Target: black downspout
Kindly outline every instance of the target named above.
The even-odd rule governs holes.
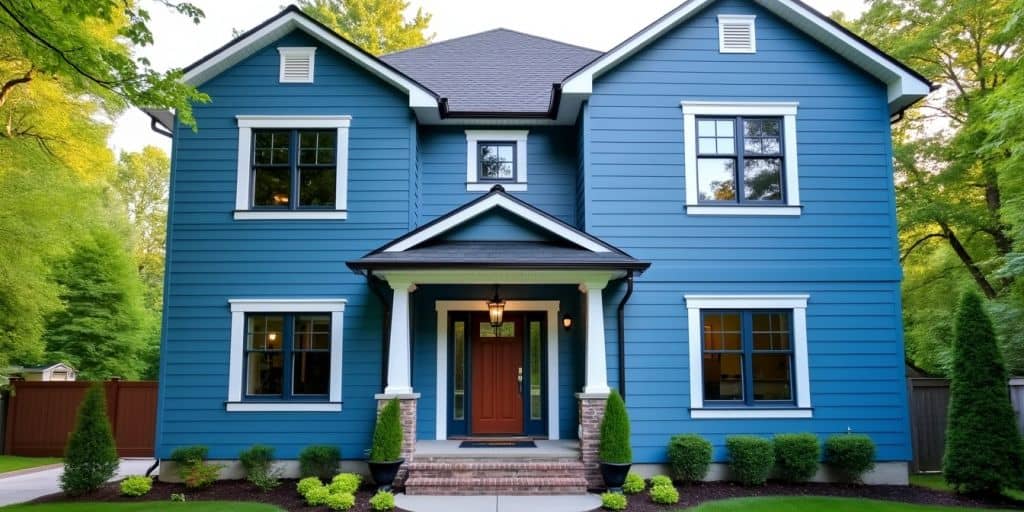
[[[388,371],[388,362],[390,346],[390,335],[391,303],[377,284],[378,278],[374,277],[372,271],[367,272],[367,279],[368,285],[380,301],[382,309],[382,348],[381,373],[381,381],[380,385],[382,394],[387,385]]]
[[[626,395],[625,349],[624,309],[633,292],[634,280],[633,272],[631,269],[626,276],[627,288],[626,292],[621,300],[617,310],[618,366],[618,375],[619,393],[625,401]]]

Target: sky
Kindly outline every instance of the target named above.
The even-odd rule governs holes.
[[[684,0],[633,0],[625,3],[620,0],[408,0],[412,11],[419,7],[433,15],[429,30],[435,33],[435,42],[502,27],[599,50],[608,50],[680,4]],[[152,15],[150,26],[156,43],[143,49],[138,54],[148,58],[157,70],[184,67],[231,40],[233,29],[247,30],[277,13],[289,0],[189,0],[205,12],[205,19],[198,25],[194,25],[186,18],[148,0],[146,7]],[[132,109],[117,119],[109,144],[115,151],[137,151],[147,145],[155,145],[169,152],[171,140],[149,130],[149,118],[139,110]],[[825,15],[840,9],[849,17],[857,16],[865,9],[864,0],[804,0]]]

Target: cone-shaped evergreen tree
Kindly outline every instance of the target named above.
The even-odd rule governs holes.
[[[956,316],[953,363],[948,425],[943,466],[946,481],[960,493],[999,493],[1003,488],[1019,484],[1023,475],[1021,439],[1016,427],[1007,389],[1007,376],[991,321],[984,310],[982,300],[975,292],[967,292],[961,299]]]
[[[401,449],[404,437],[401,422],[401,414],[399,400],[396,398],[389,401],[381,410],[373,436],[369,460],[375,462],[392,462],[398,460],[401,455]]]
[[[607,400],[605,411],[600,427],[599,459],[603,462],[618,464],[628,464],[632,462],[632,454],[630,440],[630,425],[627,411],[621,395],[617,391],[612,390]]]
[[[75,429],[68,441],[65,452],[64,471],[61,477],[61,487],[67,494],[76,495],[97,489],[115,475],[119,462],[114,439],[106,410],[105,395],[102,383],[95,383],[88,390],[78,411]]]

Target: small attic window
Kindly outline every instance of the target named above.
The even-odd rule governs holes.
[[[314,80],[314,59],[316,47],[280,47],[278,49],[280,56],[280,68],[279,81],[282,83],[312,83]]]
[[[720,53],[756,53],[755,15],[718,15]]]

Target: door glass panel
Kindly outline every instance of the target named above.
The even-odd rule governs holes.
[[[453,328],[454,334],[454,362],[453,360],[454,373],[453,418],[456,420],[464,420],[465,416],[465,373],[466,325],[464,321],[456,321]]]
[[[515,322],[504,322],[500,327],[495,328],[488,322],[481,322],[479,325],[479,334],[481,338],[502,337],[512,337],[516,336],[515,327]]]
[[[530,420],[538,420],[542,419],[542,378],[541,369],[542,363],[541,344],[541,322],[532,320],[529,324],[530,377]]]

